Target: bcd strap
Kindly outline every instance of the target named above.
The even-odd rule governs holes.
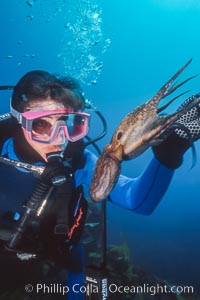
[[[68,222],[69,228],[68,233],[64,234],[55,234],[55,226],[57,226],[59,218],[57,220],[57,212],[60,206],[60,202],[59,205],[55,201],[53,206],[52,206],[44,217],[40,225],[38,243],[37,250],[39,250],[42,256],[52,259],[57,261],[58,259],[62,260],[62,257],[70,250],[71,246],[76,246],[80,240],[83,230],[87,213],[87,202],[84,197],[82,186],[80,186],[73,190],[72,197],[68,207],[69,211],[69,217]],[[66,219],[66,214],[62,214]]]
[[[76,245],[81,238],[82,233],[83,231],[86,218],[87,214],[88,204],[84,197],[83,190],[82,186],[79,186],[75,191],[75,193],[74,198],[78,200],[77,201],[73,203],[73,201],[70,209],[72,213],[71,216],[70,225],[70,229],[68,233],[68,237],[72,245]]]
[[[69,231],[69,220],[70,214],[69,207],[71,202],[73,198],[73,194],[75,189],[74,177],[73,176],[71,168],[67,168],[68,170],[67,178],[65,182],[60,186],[57,188],[56,193],[56,200],[55,198],[56,204],[56,216],[57,216],[56,220],[56,224],[54,228],[54,233],[57,235],[62,235],[67,236]]]

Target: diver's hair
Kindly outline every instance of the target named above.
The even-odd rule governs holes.
[[[54,100],[67,106],[74,109],[75,111],[79,110],[83,110],[85,106],[85,100],[81,91],[79,83],[73,78],[68,76],[62,78],[41,70],[35,70],[27,73],[21,78],[14,88],[12,97],[11,102],[12,107],[18,111],[23,112],[25,106],[29,101],[39,99],[37,98],[46,99],[49,97]]]

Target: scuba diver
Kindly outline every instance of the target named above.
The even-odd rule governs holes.
[[[84,293],[73,289],[74,285],[84,286],[84,275],[85,271],[84,250],[80,241],[87,213],[87,202],[84,197],[83,185],[90,186],[95,165],[98,157],[85,147],[95,141],[85,141],[89,128],[90,114],[84,111],[90,106],[85,99],[78,83],[72,78],[60,78],[41,70],[35,70],[24,75],[14,87],[10,107],[10,113],[0,116],[0,144],[1,148],[0,179],[0,261],[1,265],[0,284],[5,290],[6,283],[19,285],[19,280],[23,290],[26,283],[32,283],[31,270],[39,265],[38,261],[45,260],[53,261],[57,269],[63,271],[57,275],[62,277],[62,284],[68,286],[67,299],[79,300],[84,299]],[[172,127],[168,136],[160,145],[153,147],[154,157],[143,173],[138,178],[131,178],[121,175],[110,196],[112,203],[139,214],[147,215],[151,214],[159,203],[168,188],[174,172],[182,163],[184,153],[200,136],[199,116],[200,112],[199,106],[195,106],[178,120],[181,125],[179,129]],[[194,95],[186,100],[183,105],[196,98],[200,95]],[[10,87],[0,87],[5,90]]]

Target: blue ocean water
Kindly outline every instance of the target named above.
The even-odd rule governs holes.
[[[161,86],[184,64],[192,57],[193,61],[181,76],[182,79],[200,73],[199,35],[200,19],[200,2],[193,0],[142,0],[138,1],[128,0],[121,1],[63,0],[31,0],[27,1],[3,0],[0,5],[0,39],[1,43],[0,52],[0,85],[15,84],[20,77],[29,70],[40,69],[62,74],[71,73],[81,80],[86,96],[101,110],[108,122],[108,134],[99,144],[101,148],[110,140],[112,134],[122,117],[132,109],[152,97]],[[199,217],[200,211],[199,195],[200,183],[200,143],[196,142],[196,147],[198,160],[194,168],[190,170],[192,162],[192,155],[190,151],[185,155],[184,163],[176,172],[169,188],[155,212],[150,216],[141,216],[108,204],[108,237],[110,243],[118,242],[122,231],[131,250],[133,262],[144,270],[170,282],[195,286],[195,290],[200,289],[200,265],[199,261],[200,245],[199,233],[200,229]],[[135,160],[123,163],[123,174],[133,177],[139,176],[148,164],[152,157],[152,153],[150,149]],[[10,92],[1,92],[1,112],[8,112]],[[198,77],[188,83],[186,89],[192,89],[191,93],[197,93],[200,89],[200,78]],[[168,111],[174,111],[181,102],[181,99],[171,105]],[[91,135],[95,135],[97,130],[91,129]]]

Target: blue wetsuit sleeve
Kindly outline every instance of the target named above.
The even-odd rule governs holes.
[[[163,196],[167,190],[173,176],[174,170],[169,169],[159,163],[154,157],[144,172],[138,177],[134,179],[126,177],[121,175],[115,187],[110,195],[113,203],[128,209],[132,210],[137,213],[147,215],[151,214],[159,203]]]
[[[171,180],[174,173],[174,170],[168,168],[163,165],[161,165],[157,159],[154,157],[146,169],[139,177],[135,178],[131,178],[121,175],[120,176],[116,185],[112,192],[110,194],[113,203],[130,210],[132,210],[137,213],[147,215],[151,214],[158,204],[167,190]],[[84,183],[90,185],[94,169],[96,162],[96,156],[92,153],[87,150],[86,154],[86,163],[84,169],[78,170],[75,176],[76,180],[78,184]]]

